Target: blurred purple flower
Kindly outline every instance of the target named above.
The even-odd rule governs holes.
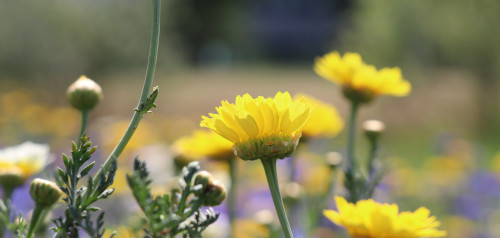
[[[469,218],[476,221],[485,221],[500,203],[500,178],[495,174],[483,171],[478,171],[471,176],[469,181],[464,187],[463,191],[455,200],[453,207],[455,213]]]

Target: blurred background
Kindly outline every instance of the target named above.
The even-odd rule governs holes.
[[[450,237],[500,237],[499,228],[494,226],[500,219],[500,145],[500,58],[499,1],[443,0],[385,0],[357,1],[297,0],[243,1],[163,0],[162,5],[162,23],[159,55],[155,84],[159,86],[158,109],[146,116],[120,160],[122,169],[117,178],[117,199],[125,205],[133,202],[126,198],[130,193],[123,178],[136,155],[147,161],[158,175],[158,191],[164,191],[175,173],[170,146],[175,140],[197,128],[202,115],[215,111],[221,100],[233,100],[237,94],[272,96],[277,92],[306,93],[334,105],[346,121],[348,105],[336,86],[316,75],[312,68],[315,58],[333,50],[359,52],[367,63],[380,67],[401,67],[404,77],[414,86],[410,96],[403,98],[382,97],[361,110],[359,122],[368,119],[383,120],[387,126],[381,154],[393,165],[378,194],[381,201],[396,202],[405,210],[414,210],[420,206],[429,207],[450,233]],[[66,102],[65,89],[82,74],[100,83],[104,92],[104,99],[91,114],[88,134],[100,148],[97,158],[103,159],[112,149],[125,129],[138,100],[143,81],[149,45],[151,1],[115,0],[47,0],[0,1],[0,148],[17,144],[27,140],[50,144],[55,159],[44,176],[50,177],[52,169],[60,164],[60,153],[69,151],[70,142],[78,133],[80,116]],[[257,206],[244,208],[239,214],[243,225],[251,226],[256,221],[254,208],[262,206],[257,194],[263,194],[267,208],[272,209],[260,164],[239,164],[256,168],[242,173],[241,181],[261,192],[239,195],[242,202],[254,201]],[[320,141],[309,149],[321,158],[329,151],[344,151],[346,134],[342,132],[337,137]],[[135,222],[119,220],[122,208],[114,205],[108,215],[111,226]],[[203,165],[224,180],[228,176],[217,162],[206,161]],[[325,221],[318,237],[335,237],[334,226]],[[25,203],[19,202],[18,207],[29,211],[31,205],[27,198]],[[364,153],[366,143],[360,139],[359,153]],[[228,228],[223,215],[217,225]],[[18,190],[19,198],[27,196]],[[264,227],[261,237],[267,237]]]

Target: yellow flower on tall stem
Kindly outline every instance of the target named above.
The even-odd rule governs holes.
[[[337,52],[331,52],[322,57],[317,58],[314,67],[314,69],[318,75],[341,86],[343,94],[351,102],[351,109],[349,119],[347,150],[347,156],[348,165],[346,169],[345,180],[345,186],[349,192],[348,197],[349,201],[354,202],[367,197],[367,182],[361,173],[354,154],[355,130],[356,117],[359,106],[370,102],[375,98],[380,95],[404,96],[408,95],[411,89],[410,83],[403,79],[400,69],[396,67],[392,68],[383,68],[379,70],[375,67],[364,62],[359,54],[347,52],[342,56]]]
[[[379,71],[373,66],[365,63],[359,54],[350,52],[346,53],[342,56],[336,51],[327,54],[324,56],[316,59],[314,69],[318,75],[341,86],[344,94],[349,100],[361,103],[365,103],[370,101],[377,96],[382,95],[405,96],[411,91],[411,86],[409,82],[403,79],[401,71],[398,67],[390,68],[383,68]]]
[[[304,100],[293,100],[288,92],[283,93],[279,92],[272,98],[267,98],[261,97],[253,98],[247,94],[236,97],[235,103],[230,103],[226,101],[222,101],[220,106],[216,108],[218,114],[209,114],[210,117],[202,116],[203,119],[200,125],[211,129],[233,143],[236,155],[245,160],[255,160],[260,159],[264,167],[268,183],[283,231],[286,238],[293,237],[289,223],[285,213],[277,179],[276,164],[276,159],[282,159],[289,156],[294,152],[302,133],[302,130],[308,121],[313,111],[313,106]]]
[[[344,123],[342,119],[334,106],[319,100],[311,96],[304,94],[296,94],[293,98],[299,100],[304,100],[315,106],[315,109],[311,115],[309,122],[305,125],[302,131],[303,137],[313,138],[314,137],[333,137],[337,135],[344,127]]]
[[[437,229],[441,225],[434,216],[430,216],[430,212],[426,207],[421,207],[413,212],[399,212],[399,207],[395,204],[383,204],[375,202],[371,199],[358,201],[357,204],[349,203],[342,197],[337,196],[335,199],[338,211],[330,210],[325,210],[323,213],[327,218],[337,225],[344,227],[352,238],[409,238],[432,237],[442,237],[446,236],[446,232]]]
[[[293,100],[288,92],[283,93],[278,92],[274,98],[267,98],[261,97],[253,98],[248,94],[241,96],[237,96],[234,104],[226,101],[221,102],[222,105],[216,108],[218,114],[209,114],[210,117],[202,116],[203,119],[200,125],[210,129],[227,139],[233,143],[237,155],[244,160],[271,159],[281,159],[291,155],[294,151],[297,143],[302,134],[302,130],[309,119],[313,110],[310,104],[303,100]]]

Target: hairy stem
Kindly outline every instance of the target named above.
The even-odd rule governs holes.
[[[269,188],[273,199],[273,201],[285,238],[293,238],[293,235],[291,229],[284,207],[282,197],[280,193],[277,175],[276,164],[276,159],[261,159],[261,161],[265,170],[266,176],[268,183]]]
[[[186,207],[187,204],[186,204],[188,197],[190,194],[191,185],[189,184],[192,182],[188,182],[185,189],[183,189],[183,192],[180,199],[178,208],[177,215],[182,216],[180,217],[184,216],[184,211]]]
[[[81,124],[81,129],[78,137],[76,141],[77,141],[77,146],[79,147],[81,144],[81,137],[86,133],[88,121],[89,115],[89,110],[81,110],[81,119],[82,117]]]
[[[149,57],[148,61],[146,74],[144,83],[140,99],[138,104],[137,109],[134,113],[132,118],[126,131],[114,149],[108,157],[96,175],[97,178],[103,173],[107,172],[113,160],[116,160],[124,150],[127,144],[136,130],[142,118],[147,111],[141,110],[142,107],[145,103],[151,90],[153,81],[154,75],[157,59],[159,40],[160,26],[160,18],[161,0],[153,0],[153,18],[152,31],[150,45]]]

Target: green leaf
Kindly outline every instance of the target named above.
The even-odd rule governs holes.
[[[63,154],[62,156],[63,160],[64,163],[66,168],[72,167],[70,165],[70,164],[69,160],[67,156],[68,155]]]
[[[102,210],[98,207],[88,207],[87,210],[92,212],[96,212]]]
[[[98,199],[104,199],[108,197],[113,193],[115,189],[113,188],[109,189],[106,190],[98,196]]]
[[[94,166],[95,165],[95,161],[92,162],[88,165],[80,172],[80,176],[82,177],[86,176],[89,172]]]

